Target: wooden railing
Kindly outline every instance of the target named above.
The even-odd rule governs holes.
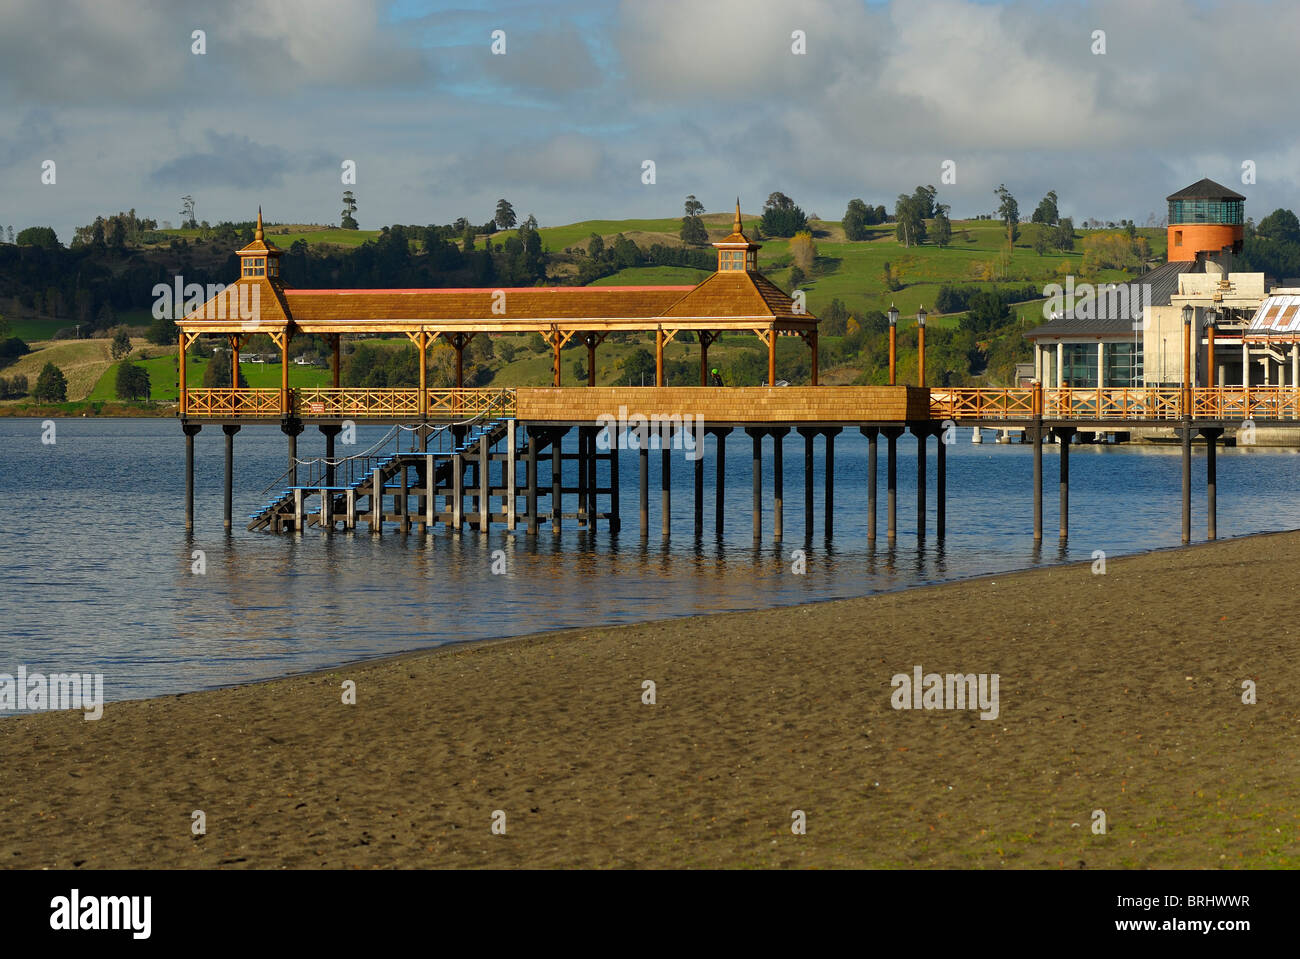
[[[275,417],[281,415],[281,390],[276,388],[264,389],[240,388],[204,388],[186,390],[185,414],[189,416],[236,417]]]
[[[1184,391],[1178,387],[1126,388],[1066,388],[1041,389],[1042,416],[1046,419],[1072,419],[1108,421],[1175,420],[1185,416]],[[1193,418],[1237,420],[1251,419],[1282,420],[1300,420],[1300,390],[1293,388],[1235,387],[1191,388],[1191,414]],[[1035,415],[1035,390],[1031,387],[1010,388],[935,388],[930,390],[930,416],[937,419],[1031,420]]]
[[[284,416],[288,412],[300,418],[369,418],[418,419],[424,414],[433,419],[459,419],[481,415],[512,416],[515,410],[515,391],[501,388],[431,389],[425,391],[425,408],[421,411],[420,390],[416,388],[299,388],[289,390],[283,404],[281,389],[187,389],[185,410],[186,416],[231,418]]]

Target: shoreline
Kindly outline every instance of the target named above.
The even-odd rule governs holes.
[[[31,867],[722,867],[1235,867],[1300,865],[1300,817],[1290,808],[1297,740],[1296,664],[1284,636],[1295,608],[1285,570],[1300,557],[1300,533],[1282,531],[1108,559],[1107,575],[1093,575],[1086,561],[809,604],[452,644],[259,683],[106,705],[103,720],[86,723],[79,713],[22,714],[0,724],[0,748],[11,767],[29,770],[0,809],[0,861]],[[892,709],[891,677],[914,668],[1001,675],[1001,714],[991,722],[972,712]],[[509,818],[507,835],[493,835],[490,817],[499,809]],[[1258,682],[1258,703],[1240,702],[1242,680]],[[792,810],[806,812],[807,835],[790,833]],[[348,678],[356,683],[356,705],[343,705],[340,689]],[[1089,828],[1097,808],[1110,819],[1106,836]],[[191,835],[191,814],[202,809],[207,834]],[[655,704],[642,702],[646,679],[656,682]]]

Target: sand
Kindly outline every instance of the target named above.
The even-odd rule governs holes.
[[[249,686],[109,705],[98,723],[60,712],[0,720],[0,861],[12,868],[70,867],[445,868],[480,867],[1275,867],[1300,865],[1300,663],[1293,573],[1300,568],[1300,533],[1240,539],[1110,561],[1104,576],[1082,564],[800,607],[559,633],[445,649]],[[999,716],[990,722],[973,710],[894,710],[891,677],[924,671],[999,674]],[[1245,680],[1257,683],[1257,704],[1242,703]],[[193,835],[193,811],[203,810],[207,833]],[[341,701],[346,680],[356,682],[356,705]],[[656,683],[654,705],[643,703],[643,681]],[[804,813],[806,835],[792,832],[796,809]],[[1093,831],[1097,809],[1106,816],[1106,833]],[[505,834],[492,831],[496,812],[504,813]]]

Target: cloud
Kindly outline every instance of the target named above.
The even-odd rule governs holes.
[[[177,186],[189,189],[224,186],[253,189],[282,185],[286,173],[299,174],[315,171],[334,164],[336,159],[317,151],[294,154],[278,146],[257,144],[245,136],[206,131],[207,149],[183,154],[161,164],[150,175],[151,183],[158,186]]]

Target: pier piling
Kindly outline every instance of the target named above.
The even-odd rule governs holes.
[[[889,427],[882,430],[887,440],[887,538],[892,541],[896,539],[897,531],[897,440],[904,430],[900,427]]]
[[[670,538],[671,509],[671,444],[668,439],[670,430],[666,424],[661,434],[661,495],[662,537],[665,541]]]
[[[530,426],[527,430],[528,438],[526,471],[527,495],[526,509],[527,513],[527,535],[536,536],[538,532],[537,504],[538,498],[538,485],[537,452],[538,442],[535,428]]]
[[[912,427],[918,443],[917,456],[917,534],[918,540],[923,540],[926,535],[926,497],[927,473],[926,452],[927,438],[929,431],[928,427]]]
[[[752,443],[752,518],[753,538],[756,544],[761,541],[762,525],[762,444],[763,430],[750,428],[745,431],[751,437]]]
[[[936,453],[936,535],[939,540],[943,540],[946,534],[946,437],[948,430],[939,434]]]
[[[1043,427],[1040,419],[1035,425],[1025,428],[1031,435],[1033,446],[1033,537],[1036,543],[1042,541],[1042,495],[1043,491],[1042,458]]]
[[[185,438],[185,482],[186,486],[185,497],[185,512],[186,516],[185,525],[186,532],[193,532],[194,526],[194,438],[201,430],[201,426],[194,424],[187,423],[182,425]]]
[[[1054,431],[1060,442],[1059,475],[1059,539],[1064,540],[1068,539],[1069,517],[1069,468],[1070,448],[1076,429],[1072,427],[1057,427]]]
[[[877,535],[877,463],[879,427],[864,427],[860,430],[868,439],[867,480],[868,506],[868,542],[874,542]]]
[[[835,427],[824,430],[825,463],[824,472],[824,538],[829,539],[833,536],[834,516],[834,461],[835,437],[841,431],[839,427]]]
[[[1206,439],[1207,515],[1207,539],[1212,540],[1217,540],[1217,459],[1216,442],[1223,432],[1223,428],[1207,428],[1202,431]]]
[[[551,530],[553,535],[557,535],[561,532],[562,514],[562,481],[563,477],[562,454],[562,443],[565,430],[557,429],[551,433]]]
[[[774,507],[773,511],[774,541],[778,543],[783,540],[783,439],[789,428],[774,428],[768,431],[773,439],[773,463]]]
[[[713,430],[716,440],[715,499],[715,535],[719,538],[723,537],[725,517],[725,489],[726,437],[731,433],[731,428]]]
[[[1190,542],[1191,536],[1191,510],[1190,506],[1191,488],[1191,448],[1192,428],[1189,421],[1184,421],[1181,428],[1182,478],[1182,507],[1181,511],[1182,543],[1186,544]]]
[[[639,467],[639,497],[640,535],[643,541],[648,538],[648,433],[643,430],[641,434],[638,453]]]
[[[233,445],[234,437],[241,429],[240,425],[226,424],[222,427],[225,438],[224,502],[224,528],[226,532],[230,532],[232,528],[233,472]]]

